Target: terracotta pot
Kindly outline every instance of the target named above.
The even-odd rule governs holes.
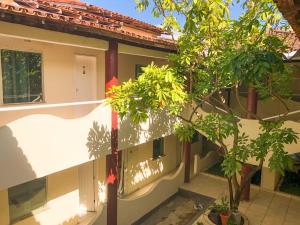
[[[222,225],[227,225],[229,219],[231,215],[230,213],[225,213],[223,214],[224,213],[220,214],[221,221]]]

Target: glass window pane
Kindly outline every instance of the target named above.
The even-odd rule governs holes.
[[[142,68],[146,66],[138,64],[135,66],[135,78],[136,80],[143,71]]]
[[[33,102],[37,102],[42,101],[42,61],[41,54],[35,53],[17,51],[7,50],[1,50],[2,79],[3,87],[3,103],[12,103]]]
[[[198,142],[200,140],[199,135],[199,133],[197,132],[195,132],[192,137],[192,138],[191,142],[194,143]]]
[[[28,216],[32,215],[32,211],[41,207],[46,204],[46,178],[40,178],[8,189],[9,202],[9,206],[10,222],[14,222]]]
[[[155,139],[153,142],[153,154],[152,158],[154,159],[159,158],[159,157],[164,155],[164,139],[162,138],[158,138],[160,139]]]

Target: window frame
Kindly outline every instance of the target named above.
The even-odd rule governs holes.
[[[152,142],[152,160],[156,160],[160,158],[165,156],[165,141],[164,137],[159,137],[161,138],[154,139]],[[160,150],[160,151],[158,155],[155,155],[155,141],[160,141],[160,148],[163,148],[161,149]]]
[[[18,218],[14,220],[11,220],[10,204],[9,203],[10,202],[9,197],[9,193],[7,188],[8,199],[8,204],[9,220],[9,224],[12,225],[25,219],[31,217],[40,213],[48,209],[48,176],[44,176],[44,177],[37,178],[33,180],[27,182],[30,182],[39,179],[45,179],[45,203],[43,204],[44,205],[33,210],[31,210],[31,212]],[[11,188],[15,187],[15,186],[11,187]],[[27,183],[26,181],[25,183]],[[20,185],[22,184],[18,184]]]
[[[135,64],[135,79],[139,79],[137,78],[139,77],[141,73],[138,74],[137,72],[138,68],[140,71],[142,67],[146,67],[146,65],[140,64]]]
[[[33,50],[29,49],[9,48],[0,47],[0,106],[18,106],[36,104],[42,104],[46,103],[45,96],[44,74],[44,56],[43,51]],[[42,92],[41,90],[42,96],[42,101],[36,102],[30,102],[10,103],[4,103],[3,98],[4,98],[3,91],[3,83],[2,64],[2,53],[1,55],[2,50],[12,51],[21,52],[32,53],[36,54],[40,54],[41,60],[41,86]]]
[[[191,139],[191,144],[193,144],[199,142],[200,142],[200,134],[196,131],[195,131]]]

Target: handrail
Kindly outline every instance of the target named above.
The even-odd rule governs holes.
[[[17,106],[14,106],[0,107],[0,112],[17,111],[35,109],[54,108],[62,107],[77,106],[95,104],[100,104],[105,102],[107,100],[103,99],[102,100],[88,101],[76,102],[64,103],[46,104],[40,103],[42,104],[36,105]]]
[[[293,115],[299,113],[300,113],[300,110],[295,110],[297,111],[290,112],[286,114],[282,113],[284,114],[281,114],[274,116],[262,119],[265,121],[274,119],[278,118],[282,116],[286,116]]]
[[[287,116],[296,114],[300,113],[300,110],[295,110],[297,111],[293,111],[286,114],[283,113],[275,116],[264,118],[261,120],[266,121],[278,118],[282,116]],[[224,113],[228,113],[225,110],[219,107],[215,107],[219,110]],[[207,102],[203,103],[211,106],[212,106],[212,104]],[[237,117],[240,119],[244,119],[245,118]]]

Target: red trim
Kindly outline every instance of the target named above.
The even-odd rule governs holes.
[[[256,114],[257,110],[257,93],[255,88],[254,87],[250,87],[248,88],[247,105],[247,109],[250,113],[248,113],[247,118],[250,119],[256,119],[252,117],[254,116],[250,114],[252,113],[254,114]]]
[[[247,116],[248,119],[254,119],[253,115],[251,114],[252,113],[256,115],[257,109],[257,93],[255,88],[254,87],[250,87],[248,88],[247,105],[247,109],[250,113],[248,113]],[[249,201],[250,199],[250,191],[251,181],[249,180],[245,185],[245,186],[241,194],[241,200]],[[245,176],[247,176],[252,170],[252,166],[248,165],[243,165],[242,169],[242,173],[243,175],[241,178],[241,184],[244,184],[245,182]]]
[[[184,143],[183,147],[184,151],[184,154],[185,158],[184,156],[185,168],[185,172],[184,181],[185,183],[189,183],[190,181],[190,167],[191,163],[190,165],[191,157],[191,144],[189,141],[188,143]]]
[[[246,184],[241,194],[241,200],[248,201],[250,200],[250,192],[251,180],[249,180]],[[250,174],[253,168],[251,167],[253,166],[247,165],[243,165],[242,167],[242,171],[241,184],[244,184],[245,182],[245,177],[249,174]]]
[[[117,225],[117,198],[118,192],[117,194],[118,188],[118,115],[116,111],[112,111],[111,118],[111,154],[106,156],[106,164],[107,186],[107,224],[112,225]],[[118,83],[118,43],[115,41],[109,41],[109,48],[105,55],[106,77],[106,91],[109,91],[110,88]]]

